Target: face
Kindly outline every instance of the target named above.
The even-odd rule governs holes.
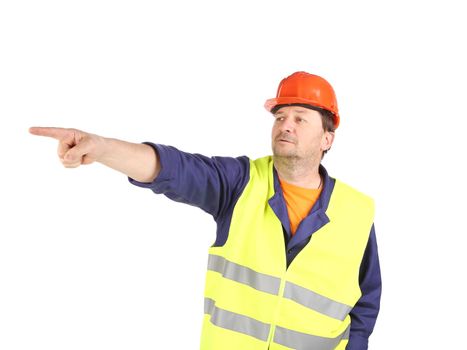
[[[292,158],[316,161],[320,162],[323,151],[331,147],[334,137],[334,133],[326,132],[323,130],[321,114],[317,111],[298,106],[286,106],[279,109],[274,115],[275,120],[272,130],[272,148],[274,156],[279,157]]]

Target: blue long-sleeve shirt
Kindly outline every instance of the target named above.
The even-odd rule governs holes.
[[[217,224],[216,240],[212,246],[221,246],[227,241],[230,223],[235,204],[249,181],[249,170],[250,162],[248,157],[207,157],[202,155],[183,152],[173,147],[148,143],[158,153],[162,171],[152,183],[142,183],[129,178],[131,183],[140,187],[148,188],[158,194],[163,194],[173,200],[198,207],[212,215]],[[368,339],[373,330],[379,310],[381,291],[381,278],[376,238],[374,225],[372,225],[366,249],[361,263],[359,279],[362,296],[350,313],[351,319],[350,337],[346,350],[366,350],[368,346]],[[312,238],[312,234],[330,221],[325,213],[335,184],[335,179],[329,176],[325,168],[320,164],[319,171],[323,179],[323,190],[307,217],[303,219],[292,237],[290,230],[290,224],[286,204],[276,171],[274,169],[274,179],[275,195],[269,199],[269,204],[282,223],[286,246],[284,247],[288,266]]]

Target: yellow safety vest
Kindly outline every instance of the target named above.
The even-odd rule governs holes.
[[[351,321],[349,313],[360,297],[359,278],[359,268],[367,243],[374,215],[374,200],[337,180],[326,212],[330,222],[315,232],[309,242],[287,268],[282,224],[269,205],[268,200],[274,195],[273,164],[271,156],[250,161],[250,179],[234,209],[227,241],[223,247],[210,247],[205,290],[205,310],[201,340],[201,350],[252,350],[307,349],[312,350],[345,349],[348,339]]]

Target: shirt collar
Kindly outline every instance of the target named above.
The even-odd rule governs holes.
[[[293,244],[304,239],[303,235],[309,237],[314,232],[326,224],[330,221],[326,213],[335,182],[335,179],[329,176],[327,171],[321,163],[319,166],[319,172],[323,180],[323,187],[320,195],[307,217],[303,221],[305,226],[298,229],[291,244]],[[290,230],[290,223],[282,189],[277,172],[274,166],[273,167],[274,195],[269,200],[269,204],[281,222],[289,238],[291,237]],[[301,231],[307,231],[302,233]]]
[[[329,176],[327,170],[321,163],[318,170],[323,180],[322,184],[323,188],[317,202],[314,206],[312,212],[316,210],[321,210],[326,211],[329,204],[330,199],[335,183],[335,179]],[[276,194],[280,194],[281,197],[283,197],[282,188],[280,184],[279,177],[277,171],[273,165],[273,171],[274,187],[275,195],[271,199],[275,197]]]

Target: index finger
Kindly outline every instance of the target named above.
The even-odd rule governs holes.
[[[69,132],[70,131],[64,128],[50,127],[31,127],[30,129],[29,127],[29,132],[34,135],[41,136],[51,137],[56,139],[59,140],[63,139]]]

